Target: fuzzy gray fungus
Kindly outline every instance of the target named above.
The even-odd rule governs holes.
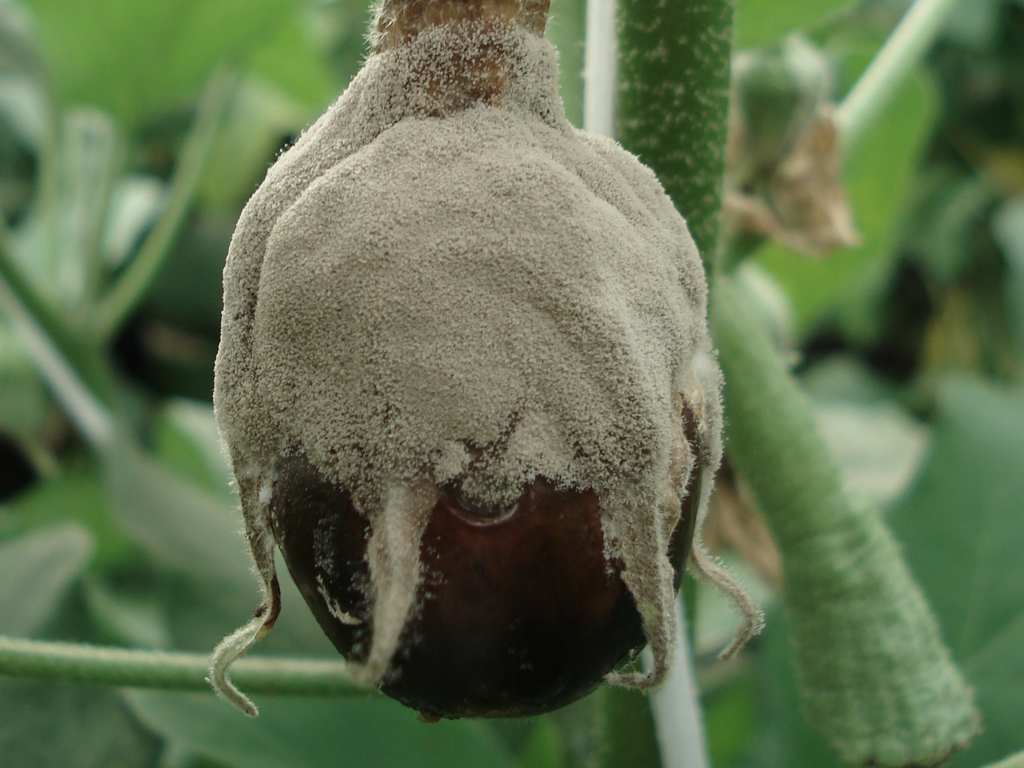
[[[409,42],[372,55],[344,94],[274,165],[238,220],[225,271],[222,335],[216,366],[215,409],[241,494],[246,529],[266,595],[262,616],[224,642],[215,655],[211,680],[224,696],[252,708],[224,676],[228,664],[274,621],[278,611],[270,514],[280,458],[300,454],[323,476],[347,491],[371,530],[367,558],[372,608],[372,644],[352,675],[371,685],[381,680],[399,649],[403,628],[416,611],[421,575],[420,540],[440,488],[457,482],[463,495],[482,508],[507,508],[538,477],[558,488],[593,490],[599,500],[606,558],[619,560],[656,663],[647,673],[611,674],[612,682],[644,688],[663,680],[674,641],[676,598],[667,550],[692,473],[704,473],[702,511],[721,455],[720,377],[706,328],[706,286],[700,256],[683,220],[651,171],[613,141],[579,131],[566,121],[557,89],[557,54],[547,41],[522,26],[462,24],[426,28]],[[466,79],[463,63],[497,49],[507,66],[499,99],[478,99],[438,86]],[[726,582],[697,540],[690,560]],[[699,453],[684,438],[683,410],[696,416]]]

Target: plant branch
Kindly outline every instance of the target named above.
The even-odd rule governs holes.
[[[615,137],[616,77],[616,39],[615,20],[616,0],[587,0],[586,11],[586,31],[584,77],[584,130],[611,137]]]
[[[731,0],[665,3],[661,0],[621,0],[619,23],[619,82],[618,105],[619,137],[623,145],[653,169],[687,223],[707,263],[711,262],[718,234],[728,109],[733,7]]]
[[[785,573],[784,599],[807,716],[841,758],[852,764],[888,766],[936,765],[967,743],[979,728],[972,694],[941,639],[937,621],[876,508],[857,502],[844,492],[839,470],[818,432],[811,408],[727,277],[719,276],[712,284],[710,320],[725,380],[724,397],[728,424],[727,437],[731,460],[750,486],[779,543]]]
[[[43,680],[60,680],[91,684],[169,690],[211,691],[206,679],[210,659],[203,654],[115,648],[58,642],[38,641],[0,636],[0,675]],[[355,684],[348,675],[344,662],[286,659],[241,659],[232,668],[233,678],[253,693],[334,696],[364,696],[374,691]]]
[[[852,145],[885,107],[891,98],[930,47],[941,30],[957,0],[916,0],[834,114],[836,123],[847,146]]]
[[[12,234],[2,216],[0,214],[0,279],[15,296],[20,304],[51,337],[60,337],[66,334],[61,318],[40,296],[13,257]]]
[[[200,99],[192,126],[185,141],[171,183],[167,209],[143,242],[134,258],[98,306],[92,324],[96,338],[106,341],[111,338],[141,301],[166,261],[199,183],[229,100],[234,90],[237,74],[224,70],[218,70],[211,77]]]
[[[657,734],[663,768],[707,768],[710,764],[708,759],[701,710],[692,661],[689,637],[685,624],[683,604],[681,599],[677,605],[677,634],[679,638],[674,651],[671,670],[664,686],[649,693],[650,704]],[[648,669],[654,663],[649,649],[644,650],[643,660]]]
[[[733,1],[713,0],[701,3],[676,3],[670,8],[661,0],[620,0],[618,35],[618,130],[620,141],[654,171],[687,223],[707,265],[711,265],[718,235],[727,122],[729,81],[733,25]],[[680,628],[672,674],[666,686],[649,698],[662,766],[669,768],[701,768],[707,764],[699,699],[691,672],[688,643],[681,612],[676,610]]]
[[[1024,751],[1015,754],[999,762],[991,764],[985,766],[985,768],[1024,768]]]
[[[7,243],[0,239],[0,308],[8,318],[33,361],[36,368],[79,431],[94,448],[102,449],[108,445],[113,437],[114,423],[109,411],[68,359],[64,350],[54,338],[62,338],[61,329],[56,319],[36,296],[9,257]]]

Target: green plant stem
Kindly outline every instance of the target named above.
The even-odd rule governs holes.
[[[1015,754],[999,762],[985,766],[985,768],[1024,768],[1024,751]]]
[[[863,131],[879,114],[931,46],[958,0],[916,0],[836,111],[835,118],[837,126],[847,146],[854,144]]]
[[[741,300],[728,277],[720,276],[713,283],[711,295],[711,326],[725,379],[728,449],[731,457],[753,489],[782,546],[809,536],[808,520],[818,521],[829,516],[828,510],[844,503],[842,484],[837,467],[819,435],[810,407],[778,359],[772,345],[743,309]]]
[[[841,758],[850,763],[886,766],[937,765],[970,741],[979,726],[972,695],[941,639],[938,624],[876,508],[857,503],[844,490],[839,470],[818,432],[810,406],[726,276],[718,276],[711,288],[711,324],[725,381],[724,395],[729,457],[750,486],[779,544],[785,576],[783,595],[807,716]]]
[[[683,604],[677,604],[677,632],[679,639],[675,648],[671,671],[664,685],[648,694],[657,736],[661,761],[663,768],[706,768],[710,765],[707,754],[701,710]],[[644,663],[649,669],[653,662],[649,649],[645,649],[643,656]]]
[[[109,341],[142,300],[170,254],[174,241],[188,211],[191,200],[200,182],[209,155],[237,80],[236,74],[225,70],[218,70],[211,77],[200,99],[194,121],[182,149],[171,183],[167,209],[143,242],[134,258],[97,307],[91,326],[96,338],[103,341]]]
[[[47,680],[60,680],[91,684],[169,690],[211,691],[206,679],[210,659],[202,654],[126,649],[67,643],[29,640],[0,636],[0,675]],[[374,691],[354,684],[348,675],[343,662],[281,659],[242,659],[232,667],[232,677],[254,693],[333,696],[366,696]]]
[[[41,299],[12,256],[11,236],[5,221],[0,217],[0,280],[17,299],[19,304],[33,317],[38,325],[51,337],[60,338],[66,334],[59,316]]]
[[[734,7],[732,0],[706,0],[700,3],[682,2],[667,4],[662,0],[620,0],[618,21],[617,132],[622,145],[654,170],[669,196],[685,218],[707,265],[712,265],[718,235],[727,122]],[[663,691],[650,696],[661,764],[666,768],[697,768],[708,765],[698,697],[690,670],[690,653],[684,629],[681,634],[671,679]],[[610,94],[605,103],[615,103]],[[619,696],[627,704],[629,696]]]
[[[620,0],[619,51],[618,136],[623,145],[653,169],[685,219],[706,261],[714,254],[718,231],[727,122],[733,7],[731,0],[666,3],[662,0]]]
[[[95,385],[83,377],[82,370],[93,370],[94,379],[102,375],[94,361],[90,364],[90,350],[83,347],[68,336],[57,319],[36,295],[9,258],[9,253],[0,231],[0,307],[17,333],[36,368],[79,431],[94,448],[103,449],[109,445],[113,437],[114,426],[112,416],[103,402],[95,393]],[[76,366],[69,359],[68,351],[77,352],[80,365]]]
[[[588,0],[586,11],[586,35],[584,63],[584,130],[615,138],[615,114],[617,65],[615,53],[616,35],[615,26],[616,0]]]

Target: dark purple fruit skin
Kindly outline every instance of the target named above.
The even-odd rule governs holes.
[[[557,489],[542,479],[530,485],[513,510],[497,517],[466,508],[445,492],[435,505],[421,543],[422,580],[417,599],[390,670],[380,685],[381,691],[431,718],[531,716],[557,709],[593,691],[610,672],[646,642],[634,600],[620,578],[621,562],[606,562],[597,495],[589,490]],[[280,461],[271,506],[272,527],[291,574],[325,633],[348,660],[365,661],[372,637],[369,571],[365,556],[370,527],[365,517],[353,507],[349,494],[326,480],[302,455],[294,455]],[[687,554],[695,510],[686,504],[669,551],[678,574]],[[319,580],[340,609],[363,621],[357,627],[336,620],[317,588]]]
[[[366,558],[367,543],[371,534],[370,524],[366,517],[354,508],[349,493],[330,482],[299,453],[278,460],[277,476],[270,506],[272,531],[293,579],[325,634],[346,658],[355,662],[365,662],[371,642],[369,567]],[[355,626],[340,622],[330,611],[319,588],[321,584],[339,608],[362,622]]]
[[[605,675],[646,639],[632,597],[619,577],[620,564],[606,565],[597,496],[591,491],[557,490],[539,480],[526,491],[511,514],[494,523],[468,511],[443,494],[434,509],[420,548],[425,572],[422,606],[404,634],[407,652],[402,653],[382,689],[404,703],[428,713],[446,716],[526,716],[562,707],[595,689]]]

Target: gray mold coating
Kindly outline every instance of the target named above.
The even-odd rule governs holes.
[[[374,601],[372,650],[355,677],[372,684],[385,674],[415,600],[420,574],[419,541],[441,484],[459,481],[464,494],[483,506],[506,506],[540,475],[561,486],[595,490],[600,500],[607,555],[623,561],[622,577],[637,604],[656,663],[647,673],[613,677],[613,682],[646,688],[663,680],[675,638],[673,572],[666,553],[691,472],[705,472],[703,510],[721,455],[720,376],[706,327],[706,284],[700,257],[685,223],[651,170],[612,140],[578,131],[566,121],[557,88],[557,54],[545,39],[516,26],[462,24],[427,29],[406,45],[371,56],[341,98],[274,164],[237,223],[224,274],[224,309],[214,397],[218,422],[239,485],[247,531],[268,604],[264,617],[228,639],[217,652],[212,679],[232,701],[236,692],[223,675],[228,663],[277,617],[272,536],[267,518],[277,456],[299,450],[327,477],[349,490],[373,528],[368,553]],[[509,67],[500,103],[451,97],[466,82],[465,61],[500,49]],[[684,439],[682,404],[697,415],[700,459]],[[698,539],[691,562],[715,570]]]

